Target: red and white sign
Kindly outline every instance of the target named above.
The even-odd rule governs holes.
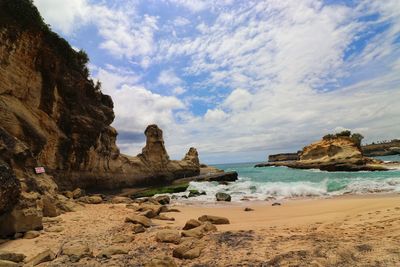
[[[35,172],[36,174],[40,174],[45,173],[45,171],[44,167],[35,167]]]

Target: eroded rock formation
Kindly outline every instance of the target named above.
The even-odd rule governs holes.
[[[317,169],[329,171],[339,171],[384,170],[386,169],[379,160],[364,157],[359,145],[351,138],[347,136],[334,136],[331,138],[324,138],[303,148],[299,155],[298,160],[293,160],[270,162],[256,165],[256,167],[277,166],[285,166],[293,168],[306,169]]]
[[[187,177],[199,174],[200,169],[193,156],[190,160],[174,161],[170,160],[165,148],[161,130],[155,125],[150,125],[146,130],[146,145],[140,155],[133,157],[122,155],[116,145],[117,131],[110,126],[114,118],[112,98],[101,93],[100,86],[95,84],[89,77],[86,65],[88,59],[84,51],[76,52],[66,41],[50,30],[42,20],[37,10],[29,0],[0,0],[0,163],[9,171],[0,170],[0,229],[0,235],[32,229],[40,229],[43,210],[54,215],[54,207],[43,207],[52,203],[56,205],[58,200],[57,191],[79,188],[102,189],[112,189],[129,186],[159,184],[170,182],[176,178]],[[39,166],[44,167],[46,173],[37,174],[33,169]],[[20,198],[17,193],[21,188]]]

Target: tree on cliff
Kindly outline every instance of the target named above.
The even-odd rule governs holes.
[[[353,133],[350,138],[351,138],[352,141],[356,144],[358,148],[361,148],[361,142],[363,138],[364,140],[364,136],[359,133]]]

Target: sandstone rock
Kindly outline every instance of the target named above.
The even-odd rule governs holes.
[[[92,257],[93,255],[92,251],[86,243],[68,243],[63,246],[62,251],[62,255],[66,255],[69,256],[72,261],[75,262],[79,261],[81,258],[88,257]]]
[[[280,206],[282,204],[278,202],[274,202],[273,204],[272,202],[272,206]]]
[[[78,201],[89,204],[99,204],[103,202],[103,201],[102,197],[98,195],[93,195],[95,196],[88,196],[80,197],[78,200]]]
[[[46,228],[45,227],[45,231],[48,232],[58,233],[64,231],[64,227],[60,226],[52,226],[54,227]]]
[[[205,223],[197,227],[187,230],[182,231],[181,235],[184,237],[188,237],[199,238],[203,237],[205,233],[213,231],[216,231],[217,229],[214,225],[207,221]]]
[[[0,236],[7,236],[12,235],[20,232],[24,233],[30,230],[39,230],[43,229],[42,220],[43,215],[42,212],[42,204],[39,193],[32,193],[22,192],[18,203],[10,213],[7,213],[0,217]]]
[[[179,258],[182,259],[193,259],[199,257],[203,248],[204,248],[204,244],[199,241],[191,239],[183,242],[173,250],[173,257]]]
[[[216,200],[219,201],[225,201],[230,202],[231,200],[231,196],[229,194],[221,192],[217,192],[219,193],[216,193]]]
[[[12,209],[17,202],[19,197],[21,188],[20,187],[20,183],[9,166],[3,163],[4,164],[0,164],[0,215],[1,215],[12,210]]]
[[[167,215],[161,214],[159,216],[158,214],[155,218],[154,216],[154,219],[162,220],[171,221],[175,221],[175,218],[166,216]]]
[[[114,236],[112,240],[113,243],[129,243],[133,241],[134,240],[134,236],[123,234],[119,234],[115,236]]]
[[[146,217],[138,215],[130,215],[126,217],[125,222],[130,222],[143,225],[145,228],[150,227],[152,223],[150,219]]]
[[[49,249],[47,249],[33,256],[26,260],[26,265],[24,266],[35,266],[41,263],[42,263],[54,260],[56,256],[54,252],[53,252]]]
[[[135,234],[142,233],[146,231],[143,225],[139,224],[134,224],[132,228],[133,233]]]
[[[211,215],[204,215],[198,218],[198,220],[202,222],[208,221],[212,223],[213,224],[228,224],[230,223],[228,219],[224,217],[215,216]]]
[[[76,188],[73,192],[72,190],[72,195],[74,199],[77,199],[85,196],[86,194],[84,190],[79,188]]]
[[[29,231],[24,234],[24,239],[33,239],[40,236],[40,233],[37,231]]]
[[[127,204],[132,202],[132,199],[128,198],[129,197],[115,196],[117,197],[113,197],[111,201],[114,204],[118,204],[123,203]]]
[[[162,230],[156,233],[156,237],[155,238],[157,242],[171,243],[178,244],[180,243],[181,237],[179,231],[175,230],[171,230],[167,229],[168,230]]]
[[[153,210],[146,210],[142,212],[138,215],[144,216],[151,219],[152,218],[156,217],[157,216],[159,215],[155,214]]]
[[[21,266],[17,263],[10,261],[4,260],[0,260],[0,267],[18,267]]]
[[[199,221],[194,219],[190,219],[190,220],[186,222],[185,227],[184,225],[183,230],[189,230],[197,227],[201,225],[201,221],[200,223]]]
[[[45,217],[42,219],[43,223],[48,223],[53,224],[62,222],[64,220],[60,217]]]
[[[165,257],[157,257],[153,259],[152,259],[143,266],[145,267],[177,267],[177,266],[173,259],[167,256],[163,256]]]
[[[158,203],[162,205],[165,205],[170,203],[170,197],[166,195],[160,195],[162,196],[158,196],[155,198]]]
[[[117,246],[110,246],[110,247],[103,249],[97,256],[97,257],[106,258],[111,258],[111,256],[115,255],[119,255],[128,254],[129,250],[123,247]]]
[[[72,191],[66,191],[62,192],[63,195],[70,199],[73,199],[74,197],[74,195]]]
[[[161,212],[161,208],[162,206],[157,203],[156,205],[154,204],[149,204],[145,203],[147,204],[141,204],[138,210],[139,211],[150,211],[152,212],[148,213],[149,218],[155,217],[156,216]]]
[[[247,207],[243,210],[246,211],[254,211],[254,209]]]
[[[189,151],[187,153],[183,159],[183,160],[192,162],[193,163],[197,166],[200,166],[199,158],[198,157],[198,153],[195,147],[190,147]]]
[[[44,195],[42,196],[43,208],[43,216],[46,217],[55,217],[59,215],[60,214],[56,206],[56,200],[48,195]]]
[[[189,196],[189,198],[194,197],[196,197],[202,195],[206,195],[206,192],[202,191],[203,192],[199,192],[198,190],[189,190],[188,198]]]
[[[11,252],[10,251],[6,251],[0,250],[0,260],[4,260],[8,261],[17,262],[15,263],[23,262],[26,257],[24,254]]]

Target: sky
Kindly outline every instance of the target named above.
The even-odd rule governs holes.
[[[145,141],[143,132],[147,125],[155,123],[163,129],[166,148],[172,159],[181,159],[191,146],[196,147],[203,163],[253,162],[265,160],[268,154],[296,151],[327,134],[346,129],[362,133],[365,137],[364,143],[400,138],[400,0],[375,1],[331,0],[267,0],[261,1],[207,0],[34,0],[45,21],[75,48],[86,50],[90,59],[89,66],[92,78],[101,81],[103,93],[112,95],[116,119],[112,124],[119,132],[117,143],[124,154],[135,155],[140,153]]]

